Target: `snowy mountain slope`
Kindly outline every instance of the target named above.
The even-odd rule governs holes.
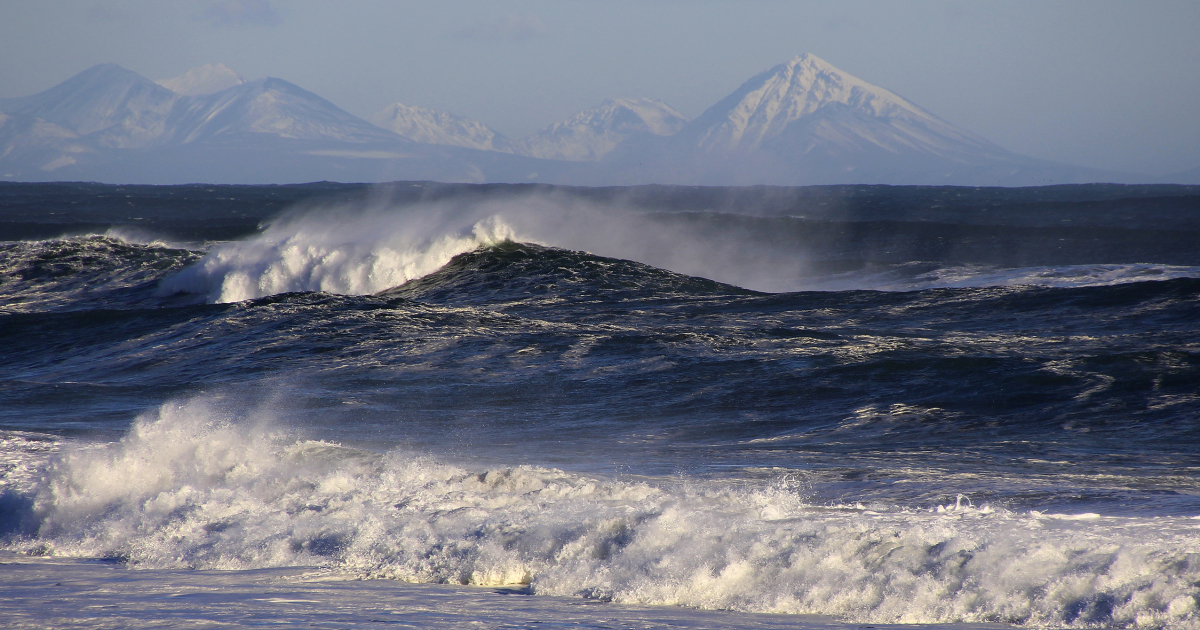
[[[757,75],[668,138],[641,138],[624,143],[604,160],[609,164],[601,177],[625,183],[663,182],[724,185],[757,184],[795,185],[849,183],[997,185],[1019,185],[1092,181],[1127,181],[1138,176],[1073,167],[1020,156],[944,120],[888,90],[867,83],[807,53]]]
[[[764,151],[786,159],[815,154],[847,160],[866,153],[912,157],[940,158],[956,162],[1019,162],[1022,158],[986,140],[953,125],[888,90],[870,84],[836,68],[813,55],[806,53],[756,76],[702,114],[678,135],[678,140],[704,152],[741,154]]]
[[[86,70],[59,85],[32,96],[0,100],[0,111],[11,114],[23,114],[56,124],[82,136],[104,131],[108,132],[100,141],[105,147],[120,148],[148,146],[167,131],[167,120],[179,96],[139,75],[114,64],[100,64]]]
[[[157,80],[156,83],[178,94],[189,96],[197,96],[215,93],[247,82],[241,76],[222,63],[204,65],[190,70],[181,75],[168,79]]]
[[[993,185],[1147,181],[1145,177],[1062,165],[1017,155],[947,122],[891,92],[855,78],[808,54],[761,73],[691,122],[661,101],[615,99],[518,141],[509,141],[480,123],[416,108],[392,106],[390,118],[404,134],[380,128],[285,80],[267,79],[241,83],[212,94],[181,95],[111,63],[95,66],[40,94],[0,101],[0,178],[26,181],[85,180],[138,183],[262,183],[324,179],[344,181],[385,181],[390,179],[614,185],[646,183],[721,185],[767,184],[784,185],[855,183]],[[389,109],[377,117],[387,123]]]
[[[228,137],[240,134],[262,134],[292,139],[323,140],[354,143],[386,141],[407,142],[395,134],[379,128],[342,110],[328,101],[289,82],[280,79],[268,78],[244,83],[211,95],[180,98],[171,114],[169,136],[174,143],[187,143],[208,138]]]
[[[417,142],[455,146],[508,153],[515,153],[513,142],[481,122],[464,118],[445,112],[412,106],[406,106],[398,102],[390,105],[372,116],[369,121],[380,127]]]
[[[66,128],[99,146],[111,148],[137,148],[191,142],[201,139],[241,133],[264,134],[296,139],[324,139],[347,142],[404,141],[398,136],[351,115],[324,99],[284,80],[271,78],[242,83],[213,94],[194,96],[180,95],[114,64],[101,64],[85,71],[54,88],[33,96],[0,101],[0,111],[39,118]]]
[[[23,165],[31,170],[49,173],[59,168],[73,164],[99,151],[83,140],[77,134],[59,125],[24,114],[0,114],[0,170],[7,171],[0,174],[6,176],[16,175],[8,172],[13,165]]]
[[[813,55],[805,54],[777,66],[749,80],[737,90],[707,110],[690,125],[687,137],[705,151],[737,150],[748,151],[771,145],[773,140],[786,135],[790,126],[830,107],[847,110],[861,123],[841,130],[842,139],[829,134],[830,142],[868,143],[892,152],[910,149],[949,154],[963,151],[1008,154],[1004,149],[938,118],[932,114],[886,89],[875,86],[842,71]],[[868,122],[882,123],[876,127]]]
[[[188,96],[178,94],[118,66],[106,64],[90,69],[45,92],[28,97],[0,100],[0,122],[0,178],[16,181],[76,180],[160,184],[198,182],[255,183],[292,182],[332,179],[347,181],[383,181],[401,179],[478,182],[559,180],[563,178],[561,164],[492,151],[418,143],[359,119],[320,97],[286,81],[271,78],[242,83],[213,94]]]
[[[579,113],[567,120],[550,126],[516,142],[517,152],[524,155],[546,159],[577,161],[592,161],[600,159],[631,137],[646,136],[669,136],[679,131],[688,122],[687,118],[662,101],[643,99],[615,99],[606,101],[599,106]]]

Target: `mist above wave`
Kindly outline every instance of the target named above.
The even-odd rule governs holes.
[[[497,216],[445,216],[440,213],[405,213],[400,217],[379,208],[312,215],[289,215],[270,224],[261,234],[247,240],[216,245],[196,264],[162,283],[164,292],[200,293],[213,302],[234,302],[288,292],[315,291],[354,295],[372,294],[435,271],[459,253],[513,238],[514,232]]]
[[[276,429],[266,414],[224,409],[212,399],[170,403],[138,419],[120,443],[70,446],[47,461],[44,447],[28,455],[42,462],[24,486],[5,491],[7,549],[55,556],[115,558],[137,567],[235,569],[306,565],[329,567],[355,576],[480,585],[528,584],[532,592],[636,603],[766,612],[831,614],[871,622],[1003,621],[1042,624],[1191,627],[1196,625],[1197,533],[1193,519],[1047,515],[996,510],[966,502],[875,512],[856,506],[812,506],[805,499],[803,478],[784,474],[773,481],[735,484],[684,479],[603,479],[534,466],[473,470],[400,451],[379,454],[301,438]]]
[[[163,283],[163,291],[201,294],[213,302],[230,302],[295,291],[320,291],[356,295],[377,293],[434,272],[456,255],[511,240],[584,251],[642,262],[655,267],[754,288],[781,290],[793,287],[803,255],[771,261],[767,267],[749,263],[758,259],[751,242],[718,238],[719,230],[664,224],[644,214],[553,195],[536,195],[523,198],[476,201],[455,200],[394,207],[384,199],[365,204],[301,209],[271,222],[260,235],[212,247],[201,261]]]
[[[790,217],[764,218],[712,213],[671,213],[634,211],[615,204],[601,204],[559,194],[534,194],[522,197],[465,197],[398,205],[383,196],[357,203],[300,208],[272,221],[255,237],[213,245],[201,260],[162,283],[162,291],[198,294],[213,302],[233,302],[288,292],[317,291],[353,295],[375,294],[435,272],[459,254],[511,240],[586,252],[639,262],[655,267],[757,291],[840,290],[854,289],[911,290],[938,287],[1023,286],[1088,286],[1200,276],[1200,267],[1136,263],[1014,266],[985,262],[1009,257],[1003,245],[1016,236],[1004,233],[989,241],[984,230],[958,248],[945,244],[956,233],[949,227],[946,238],[936,238],[936,227],[920,225],[889,234],[888,226],[813,222]],[[1037,255],[1020,255],[1013,260],[1035,260]]]

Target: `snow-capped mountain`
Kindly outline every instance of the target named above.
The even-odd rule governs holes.
[[[893,152],[916,149],[950,157],[958,152],[1008,154],[1004,149],[940,119],[890,91],[870,84],[838,69],[811,54],[805,54],[777,66],[753,78],[698,117],[690,130],[697,147],[707,151],[729,151],[746,152],[796,143],[795,126],[816,118],[827,119],[835,118],[861,120],[863,125],[848,124],[834,133],[819,133],[810,142],[814,145],[823,142],[851,149],[866,143]],[[836,111],[842,116],[830,116]]]
[[[373,115],[370,119],[375,125],[417,142],[465,147],[474,149],[514,153],[515,149],[513,142],[481,122],[457,116],[451,113],[407,105],[397,102],[390,105]]]
[[[600,159],[631,137],[644,136],[669,136],[679,131],[689,121],[686,117],[662,101],[642,99],[610,99],[597,107],[583,111],[562,122],[554,124],[516,142],[518,154],[547,159],[577,161],[591,161]]]
[[[673,181],[678,183],[795,185],[838,183],[1002,184],[1011,185],[1089,180],[1107,174],[1022,157],[944,120],[892,92],[859,79],[808,53],[756,75],[666,140],[629,142],[609,157],[610,163],[630,165],[620,176],[625,181]]]
[[[290,182],[335,179],[355,181],[426,179],[445,181],[530,181],[555,175],[556,164],[503,153],[417,143],[351,115],[330,102],[285,80],[270,78],[240,83],[215,93],[191,96],[179,94],[114,64],[99,64],[40,94],[0,101],[0,178],[17,180],[65,179],[141,183],[227,182],[234,183]]]
[[[27,116],[59,125],[98,147],[111,148],[140,148],[193,142],[203,138],[243,133],[261,134],[292,139],[322,139],[348,142],[399,141],[397,136],[349,114],[322,98],[286,81],[269,78],[240,84],[213,94],[192,96],[178,94],[114,64],[100,64],[55,87],[34,96],[0,101],[0,111]]]
[[[80,140],[79,135],[60,125],[24,114],[0,114],[0,165],[22,164],[31,166],[39,172],[47,173],[61,167],[70,165],[99,151],[88,143]]]
[[[10,114],[24,115],[56,124],[81,136],[101,134],[91,140],[102,146],[112,148],[126,148],[148,146],[168,130],[167,120],[180,96],[116,64],[100,64],[84,71],[59,85],[32,96],[0,100],[0,111]]]
[[[0,100],[0,178],[15,180],[71,179],[131,183],[265,183],[321,180],[382,181],[401,179],[612,185],[647,183],[723,185],[764,184],[787,185],[854,183],[992,185],[1146,181],[1145,177],[1073,167],[1020,156],[951,124],[894,93],[847,74],[812,55],[803,55],[758,75],[692,121],[658,100],[615,99],[513,142],[481,123],[425,109],[395,104],[376,115],[377,126],[343,111],[332,103],[287,81],[271,78],[239,83],[208,94],[181,94],[113,64],[97,65],[37,95]],[[226,67],[212,64],[163,83],[186,92],[205,92],[232,80]]]
[[[168,79],[157,80],[156,83],[178,94],[189,96],[197,96],[215,93],[247,82],[241,76],[222,63],[204,65],[190,70],[181,75]]]
[[[227,137],[242,134],[262,134],[289,139],[320,140],[355,143],[403,140],[394,134],[347,113],[328,101],[289,82],[280,79],[268,78],[249,82],[206,96],[180,98],[172,112],[170,134],[172,142],[187,143],[206,138]]]
[[[513,141],[483,123],[440,111],[394,103],[371,117],[371,121],[380,127],[417,142],[455,146],[517,154],[544,159],[571,161],[596,161],[631,137],[643,135],[668,136],[680,130],[688,119],[665,103],[648,99],[612,99],[597,107],[579,113],[567,120],[547,127],[527,137]]]

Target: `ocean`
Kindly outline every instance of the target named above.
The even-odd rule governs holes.
[[[580,188],[417,183],[380,185],[162,186],[0,183],[0,615],[8,627],[240,627],[256,625],[453,628],[851,628],[903,623],[942,627],[1200,628],[1200,187],[1091,185],[1009,189],[912,186]]]

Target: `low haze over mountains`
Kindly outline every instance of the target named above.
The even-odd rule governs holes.
[[[758,75],[692,121],[660,100],[614,99],[520,139],[509,139],[482,123],[447,113],[395,103],[364,121],[290,82],[271,78],[247,81],[222,64],[208,65],[156,83],[114,64],[97,65],[40,94],[0,101],[0,178],[10,181],[87,180],[123,183],[281,183],[320,180],[351,181],[423,180],[603,185],[648,183],[722,185],[755,184],[793,185],[843,183],[1017,185],[1102,181],[1147,181],[1153,178],[1069,166],[1020,156],[951,124],[895,94],[847,74],[812,55],[803,55]]]

